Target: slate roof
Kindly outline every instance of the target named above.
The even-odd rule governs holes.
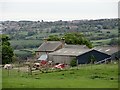
[[[55,51],[61,44],[62,46],[62,42],[58,41],[48,41],[46,42],[45,42],[39,47],[37,51]]]

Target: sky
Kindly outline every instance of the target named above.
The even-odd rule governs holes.
[[[92,19],[98,19],[113,18],[117,18],[118,16],[118,1],[120,0],[0,0],[0,21],[12,20],[13,21],[27,20],[38,21],[38,20],[51,21],[63,20],[64,21],[75,20]]]

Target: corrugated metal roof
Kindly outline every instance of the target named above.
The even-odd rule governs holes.
[[[58,41],[49,41],[45,42],[39,47],[37,51],[53,51],[57,49],[61,44],[62,46],[62,42]]]
[[[88,52],[92,50],[93,49],[85,49],[71,48],[65,48],[61,49],[52,53],[48,53],[51,55],[64,55],[73,56],[77,56],[86,52]]]
[[[90,49],[85,45],[65,45],[65,48],[76,48],[83,49],[81,48],[86,49]]]
[[[116,46],[117,47],[113,46],[106,46],[102,47],[94,47],[93,49],[97,50],[97,51],[105,53],[109,55],[111,55],[117,52],[118,52],[118,47]]]
[[[83,48],[80,44],[80,46],[74,46],[77,47],[82,47],[80,48],[76,48],[70,47],[72,48],[68,47],[70,48],[67,47],[66,49],[66,47],[57,51],[56,51],[52,53],[48,53],[51,55],[61,55],[61,56],[65,55],[72,56],[76,56],[81,55],[87,52],[94,50],[104,53],[110,55],[118,51],[118,48],[116,47],[109,47],[111,46],[107,47],[95,47],[91,49],[87,48]]]

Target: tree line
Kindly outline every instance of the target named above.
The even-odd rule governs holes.
[[[51,22],[43,21],[39,22],[41,21],[5,21],[1,22],[3,28],[2,29],[3,33],[10,34],[12,34],[10,35],[17,33],[15,32],[24,31],[30,32],[26,35],[28,36],[31,36],[35,34],[40,32],[41,33],[45,32],[48,33],[59,33],[74,32],[72,31],[79,32],[94,31],[98,30],[107,29],[114,29],[118,27],[118,19],[100,19],[96,20],[81,20],[65,21],[61,21],[63,20]],[[21,36],[21,35],[18,34],[17,36],[19,35],[19,37],[24,38],[27,36],[25,35]]]
[[[92,48],[93,47],[91,41],[90,43],[90,39],[89,41],[82,33],[65,33],[65,34],[61,36],[55,35],[51,35],[48,37],[48,41],[59,41],[63,39],[64,39],[65,43],[69,44],[80,45],[85,45],[89,47],[90,48]]]

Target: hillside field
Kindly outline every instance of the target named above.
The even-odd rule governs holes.
[[[92,68],[91,65],[81,66],[79,66],[79,69],[73,68],[68,69],[70,70],[65,70],[53,72],[43,73],[38,72],[34,72],[33,75],[28,75],[28,73],[23,72],[19,72],[18,74],[17,70],[14,69],[9,72],[9,77],[8,74],[8,70],[3,69],[2,72],[2,87],[5,88],[118,88],[118,64],[103,64],[99,65],[92,65]]]

